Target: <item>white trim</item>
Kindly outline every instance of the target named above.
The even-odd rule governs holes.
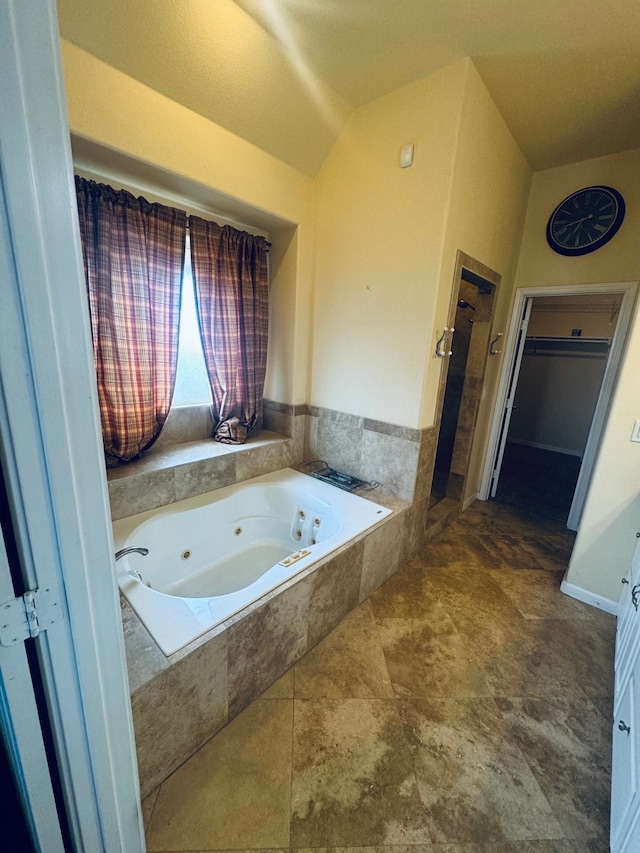
[[[514,340],[513,353],[505,387],[504,405],[500,412],[500,425],[496,448],[495,459],[492,463],[490,476],[488,496],[495,497],[500,476],[516,394],[518,379],[524,351],[527,329],[531,312],[532,300],[524,300],[522,308],[522,316],[518,315],[518,321]]]
[[[578,295],[589,295],[607,293],[625,293],[616,329],[616,335],[623,327],[623,311],[625,312],[627,326],[629,321],[638,285],[636,281],[590,284],[558,285],[543,287],[518,288],[515,292],[511,313],[511,318],[503,351],[504,357],[488,441],[479,495],[485,501],[489,496],[494,466],[501,434],[503,416],[518,337],[517,333],[520,325],[526,299],[538,297]],[[624,335],[620,334],[620,348],[622,348]]]
[[[54,588],[64,605],[65,617],[34,639],[72,842],[75,850],[144,851],[144,844],[121,616],[113,562],[113,553],[82,262],[54,0],[6,0],[0,6],[0,162],[6,211],[0,211],[0,223],[11,243],[12,276],[3,284],[3,302],[0,316],[0,426],[4,470],[24,580],[30,588]]]
[[[575,599],[611,614],[617,616],[619,609],[618,603],[610,599],[595,594],[589,591],[563,580],[560,588],[563,593]]]
[[[582,462],[567,521],[567,527],[577,532],[579,525],[596,457],[609,408],[615,382],[621,361],[636,294],[638,282],[635,282],[625,292],[621,303],[608,357],[588,435],[583,454]]]

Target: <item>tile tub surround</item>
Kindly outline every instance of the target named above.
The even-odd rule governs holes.
[[[263,428],[280,434],[286,436],[294,436],[299,425],[304,429],[309,409],[307,403],[296,405],[281,403],[265,399],[263,402]]]
[[[306,460],[322,459],[332,467],[345,471],[367,481],[374,480],[381,483],[385,489],[407,503],[422,501],[430,492],[435,458],[436,432],[435,428],[416,429],[373,420],[343,412],[310,406],[304,454]]]
[[[213,434],[214,424],[209,403],[179,406],[171,408],[160,435],[149,452],[154,453],[166,450],[176,445],[210,438]]]
[[[241,446],[221,444],[210,439],[202,439],[176,445],[148,453],[141,459],[124,466],[107,470],[107,475],[112,521],[255,477],[298,464],[302,458],[304,427],[302,419],[297,419],[294,436],[287,437],[264,429]]]
[[[181,407],[171,412],[161,436],[152,448],[139,460],[107,471],[111,515],[114,520],[287,467],[296,467],[306,460],[323,459],[331,466],[348,472],[368,481],[374,480],[382,484],[385,491],[405,502],[419,504],[421,515],[431,490],[437,435],[436,429],[432,427],[420,430],[372,420],[341,412],[305,405],[291,405],[265,400],[263,410],[263,429],[238,446],[221,444],[210,439],[212,424],[208,406]]]
[[[214,424],[209,403],[178,406],[171,409],[161,433],[150,452],[163,451],[175,445],[212,438],[214,428]],[[256,432],[264,429],[292,438],[295,429],[294,422],[295,417],[307,414],[307,405],[291,405],[263,399],[263,412],[256,427]]]
[[[409,559],[427,540],[426,523],[436,440],[435,429],[413,430],[329,410],[264,401],[263,430],[241,446],[222,445],[209,439],[208,407],[179,409],[167,427],[167,438],[137,462],[107,472],[113,520],[286,467],[299,467],[303,459],[322,458],[363,478],[383,481],[385,488],[372,494],[372,499],[393,509],[394,514],[314,567],[311,574],[303,574],[169,658],[164,656],[128,604],[122,600],[123,618],[141,783],[143,794],[153,789],[221,728],[229,722],[395,572],[399,561]]]
[[[346,616],[396,571],[402,542],[407,538],[408,507],[391,496],[376,492],[377,501],[394,510],[393,514],[309,569],[168,658],[163,655],[128,604],[122,600],[125,638],[142,797],[150,792],[275,681],[334,628]]]
[[[152,453],[166,450],[175,445],[208,439],[213,435],[214,423],[211,413],[211,407],[207,404],[182,405],[171,409],[161,433],[151,450]],[[263,404],[263,413],[256,429],[260,430],[264,429],[288,437],[293,437],[295,433],[294,418],[308,414],[308,406],[304,405],[291,405],[264,399]]]

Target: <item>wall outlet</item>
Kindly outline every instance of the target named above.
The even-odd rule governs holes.
[[[633,428],[630,441],[634,442],[640,442],[640,420],[636,420]]]

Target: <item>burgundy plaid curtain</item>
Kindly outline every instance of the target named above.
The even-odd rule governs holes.
[[[175,381],[181,288],[185,248],[186,214],[95,182],[75,177],[85,272],[88,290],[95,365],[105,453],[109,466],[131,460],[152,444],[160,433],[169,410]]]
[[[226,443],[243,444],[248,431],[256,425],[262,414],[264,382],[266,367],[268,327],[268,293],[267,244],[266,239],[190,216],[189,221],[192,265],[200,330],[213,399],[213,414],[216,425],[214,439]]]

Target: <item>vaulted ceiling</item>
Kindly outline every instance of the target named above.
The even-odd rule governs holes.
[[[640,147],[640,2],[633,0],[385,0],[129,0],[57,0],[61,36],[123,72],[224,127],[307,174],[315,174],[354,109],[466,56],[471,58],[520,147],[534,170]]]

